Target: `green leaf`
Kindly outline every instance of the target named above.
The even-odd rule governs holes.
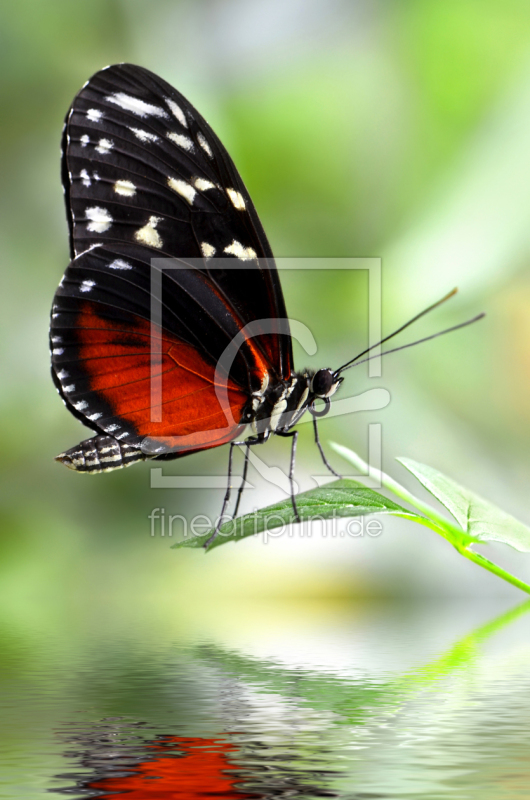
[[[488,530],[490,540],[494,538],[506,542],[506,530],[511,531],[510,542],[512,544],[514,528],[506,526],[506,518],[512,527],[514,522],[519,529],[518,544],[521,549],[528,549],[528,530],[515,520],[475,495],[466,491],[435,470],[407,459],[398,459],[452,513],[456,514],[457,509],[466,509],[465,520],[462,518],[469,531],[442,516],[437,510],[415,496],[391,477],[380,470],[374,470],[357,454],[341,445],[331,443],[332,447],[364,474],[371,473],[378,477],[383,487],[422,512],[425,516],[417,516],[414,521],[431,528],[450,542],[461,555],[530,595],[530,585],[490,561],[480,553],[474,551],[471,545],[482,540],[476,536],[484,533],[484,527],[471,525],[469,521],[477,519],[488,520],[491,526],[491,513],[493,508],[496,520],[502,523],[503,539],[499,538],[499,528],[492,532]],[[482,508],[482,514],[471,510],[471,506],[478,501]],[[455,497],[459,497],[460,501],[455,503]],[[483,536],[482,541],[489,540]],[[520,536],[522,528],[524,535]],[[477,512],[479,507],[475,505]]]
[[[399,462],[418,479],[421,484],[451,513],[465,532],[480,542],[497,541],[507,544],[521,552],[530,552],[530,528],[485,499],[463,487],[433,468],[406,458],[397,458]]]
[[[416,497],[403,486],[384,472],[369,465],[356,453],[348,448],[330,441],[331,447],[365,476],[369,476],[379,480],[379,484],[390,492],[411,505],[425,516],[417,516],[414,521],[430,528],[445,538],[458,548],[464,548],[476,540],[463,531],[463,529],[438,512],[435,508]]]
[[[335,517],[354,517],[372,514],[391,514],[419,521],[424,519],[420,515],[406,509],[378,493],[351,479],[342,479],[297,495],[296,501],[301,521],[323,520]],[[290,498],[262,509],[239,517],[222,525],[218,534],[208,549],[216,547],[230,541],[238,541],[249,536],[265,531],[273,530],[295,522]],[[202,548],[214,531],[210,530],[204,535],[190,537],[176,544],[173,548]]]

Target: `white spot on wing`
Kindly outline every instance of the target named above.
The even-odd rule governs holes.
[[[103,233],[107,231],[111,227],[113,220],[107,209],[95,206],[97,207],[86,208],[85,213],[85,217],[90,221],[87,226],[87,230],[92,232]]]
[[[235,256],[243,261],[257,258],[257,254],[251,247],[245,248],[239,241],[233,240],[231,244],[224,248],[224,252]]]
[[[54,348],[52,351],[53,355],[61,355],[64,353],[64,349],[62,348]]]
[[[105,426],[104,429],[107,433],[111,433],[117,430],[119,430],[120,426],[117,424],[110,424],[112,425]]]
[[[91,180],[86,169],[82,169],[80,175],[83,185],[86,187],[90,187],[91,183]]]
[[[73,405],[76,409],[77,410],[82,411],[89,407],[87,401],[83,400]]]
[[[62,369],[57,374],[58,379],[62,381],[62,380],[69,377],[69,373],[66,370]]]
[[[52,336],[51,339],[52,343],[61,343],[62,341],[62,337],[60,336]]]
[[[243,197],[240,192],[237,191],[232,188],[227,188],[227,193],[234,207],[238,210],[245,210],[245,202]]]
[[[121,259],[116,259],[108,265],[110,269],[121,270],[131,270],[134,268],[125,261]]]
[[[94,421],[102,417],[104,415],[100,412],[99,412],[92,414],[87,416],[87,417],[90,421]]]
[[[153,142],[158,141],[159,137],[151,132],[145,131],[141,129],[130,127],[129,130],[141,141],[145,143],[148,142]]]
[[[201,242],[200,246],[204,258],[210,258],[215,254],[216,250],[215,247],[210,244],[206,242]]]
[[[89,109],[86,115],[89,120],[95,122],[97,122],[102,119],[103,115],[103,114],[100,110],[96,109]]]
[[[105,138],[100,139],[96,148],[97,151],[102,154],[106,154],[114,147],[114,143],[112,141]]]
[[[80,140],[81,144],[82,147],[86,147],[90,140],[89,136],[85,134],[86,135],[81,136]]]
[[[216,188],[214,184],[207,180],[199,177],[195,179],[193,183],[196,189],[200,191],[205,191],[209,189]]]
[[[134,184],[130,181],[126,180],[118,180],[114,185],[114,191],[119,194],[123,196],[132,197],[136,194],[136,188]]]
[[[182,180],[172,178],[168,178],[168,184],[171,189],[186,199],[190,205],[192,205],[196,194],[196,190],[188,183]]]
[[[157,224],[162,221],[163,218],[152,216],[149,219],[147,224],[135,233],[135,239],[138,241],[150,246],[157,248],[161,248],[163,244],[162,239],[156,229]]]
[[[95,285],[96,285],[95,281],[86,279],[82,282],[80,286],[80,291],[86,293],[86,292],[90,292]]]
[[[75,391],[75,384],[70,384],[70,385],[63,387],[63,391],[66,393],[71,393]]]
[[[197,138],[199,145],[210,158],[213,158],[213,153],[207,141],[202,133],[198,133]]]
[[[118,92],[106,97],[106,101],[118,105],[123,109],[131,112],[142,118],[153,116],[167,119],[169,115],[165,111],[164,109],[150,104],[140,99],[122,92]]]
[[[188,137],[184,135],[172,132],[168,132],[167,137],[176,144],[184,149],[189,152],[191,152],[194,150],[194,146],[192,140]]]
[[[187,121],[184,113],[178,104],[174,101],[172,99],[166,98],[166,102],[174,116],[180,123],[184,127],[188,127]]]

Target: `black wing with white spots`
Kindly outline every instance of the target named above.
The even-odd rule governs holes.
[[[146,248],[146,257],[203,258],[207,273],[209,258],[237,258],[241,270],[209,270],[210,280],[245,322],[261,319],[286,319],[286,312],[279,280],[268,241],[248,193],[228,153],[204,119],[180,93],[148,70],[130,64],[118,64],[100,71],[87,82],[75,99],[66,120],[63,141],[63,177],[69,223],[72,259],[95,244],[104,244],[119,252],[120,243],[137,244]],[[262,336],[271,366],[280,378],[288,378],[292,368],[291,341],[289,335]]]

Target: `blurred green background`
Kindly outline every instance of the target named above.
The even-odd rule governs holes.
[[[3,612],[11,621],[30,619],[40,627],[76,627],[82,619],[141,612],[170,618],[180,609],[199,628],[215,602],[245,599],[243,615],[252,609],[251,600],[312,599],[316,604],[370,596],[516,593],[461,559],[433,535],[399,520],[385,520],[383,536],[371,540],[282,537],[265,546],[261,539],[225,547],[205,559],[199,553],[170,551],[168,538],[151,537],[148,514],[158,506],[173,514],[217,513],[222,492],[151,490],[149,465],[100,476],[80,476],[53,462],[53,456],[90,435],[62,406],[50,379],[47,331],[51,299],[68,260],[67,234],[59,170],[59,144],[63,118],[76,92],[90,75],[110,62],[131,61],[157,72],[191,100],[219,134],[243,176],[277,256],[381,256],[383,260],[383,328],[388,331],[457,284],[461,290],[456,300],[417,326],[416,338],[485,310],[488,318],[474,327],[387,359],[380,379],[368,379],[365,366],[348,373],[343,397],[380,385],[391,391],[389,408],[322,422],[322,439],[340,441],[366,456],[368,422],[383,425],[384,469],[414,489],[393,456],[407,456],[437,467],[528,523],[530,383],[530,6],[523,0],[436,0],[430,2],[379,0],[92,0],[88,2],[20,0],[0,5],[1,173],[2,378],[1,389],[2,547],[0,589]],[[366,345],[367,285],[363,275],[291,273],[283,278],[288,314],[312,327],[320,347],[310,366],[339,365]],[[225,474],[227,453],[225,448],[164,465],[164,474]],[[310,474],[322,474],[308,424],[301,434],[298,475],[302,488],[311,487]],[[287,465],[288,445],[278,439],[258,454],[271,465]],[[271,487],[257,481],[246,508],[278,499]],[[499,548],[495,556],[529,580],[530,566]]]

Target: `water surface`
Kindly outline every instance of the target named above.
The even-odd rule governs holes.
[[[530,616],[526,607],[431,604],[427,606],[380,604],[312,614],[311,608],[261,608],[253,615],[233,607],[228,627],[213,619],[208,631],[160,629],[152,625],[148,614],[118,626],[96,619],[74,631],[52,631],[5,623],[1,633],[2,665],[0,693],[0,798],[96,797],[101,798],[319,798],[474,798],[506,800],[530,796]]]

